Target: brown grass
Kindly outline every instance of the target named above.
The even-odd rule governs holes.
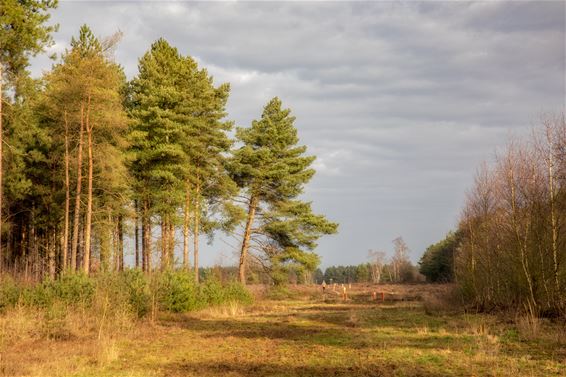
[[[137,320],[115,308],[107,308],[104,315],[104,305],[97,306],[97,313],[55,311],[50,314],[17,307],[0,318],[0,376],[162,376],[321,376],[566,376],[566,339],[557,337],[559,326],[548,322],[541,322],[537,332],[528,337],[522,335],[521,323],[499,319],[495,316],[449,312],[443,309],[427,314],[424,305],[432,297],[438,297],[447,286],[410,286],[353,286],[346,301],[337,295],[323,294],[318,287],[291,287],[291,298],[280,300],[259,299],[253,306],[228,305],[189,314],[158,313],[155,323]],[[376,288],[386,293],[386,301],[372,300],[371,294]]]

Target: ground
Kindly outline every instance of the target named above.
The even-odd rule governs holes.
[[[146,320],[113,332],[114,325],[101,326],[97,331],[53,339],[37,336],[4,339],[0,354],[0,375],[11,376],[322,376],[566,376],[566,349],[563,324],[540,321],[533,323],[519,319],[511,320],[500,316],[438,310],[437,303],[426,301],[445,288],[425,286],[384,286],[370,287],[359,285],[347,290],[350,296],[345,301],[330,285],[324,295],[319,287],[292,289],[290,297],[285,294],[260,297],[262,288],[254,288],[259,297],[252,306],[243,308],[236,305],[188,314],[160,314],[152,321]]]

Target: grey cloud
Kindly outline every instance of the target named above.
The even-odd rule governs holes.
[[[61,52],[82,23],[90,24],[98,35],[108,35],[119,29],[126,35],[115,55],[130,78],[136,73],[137,60],[157,37],[164,37],[185,54],[191,54],[214,75],[216,82],[231,82],[232,91],[228,107],[230,117],[243,127],[260,116],[263,103],[277,94],[296,115],[300,138],[318,158],[315,166],[320,171],[304,194],[318,211],[341,223],[341,234],[322,240],[319,248],[324,264],[361,262],[370,248],[390,249],[390,241],[401,233],[406,238],[416,260],[424,248],[455,226],[466,191],[478,162],[492,159],[496,146],[504,144],[509,132],[526,133],[539,111],[563,109],[565,94],[564,2],[403,2],[356,2],[352,3],[284,2],[257,3],[237,2],[207,3],[163,2],[62,2],[54,17],[61,25],[55,50]],[[204,263],[213,263],[221,250],[229,256],[223,243],[217,241],[204,252]],[[42,57],[32,66],[36,75],[50,63]]]

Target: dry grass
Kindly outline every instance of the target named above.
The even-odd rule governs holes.
[[[515,323],[518,331],[520,335],[527,339],[535,339],[539,337],[541,331],[542,323],[541,325],[542,319],[535,316],[529,313],[525,314],[518,314],[515,319]]]
[[[240,303],[235,301],[231,301],[222,305],[210,307],[203,310],[199,312],[194,314],[197,318],[234,318],[242,316],[246,311],[246,307]]]
[[[324,297],[317,286],[291,289],[293,298],[281,300],[260,299],[251,308],[230,304],[190,314],[159,314],[153,326],[149,321],[140,322],[122,314],[117,308],[104,308],[103,302],[97,308],[98,314],[59,312],[47,314],[18,308],[0,317],[0,376],[134,376],[289,376],[566,376],[566,339],[556,337],[560,326],[542,321],[533,337],[524,337],[520,322],[504,321],[489,315],[456,314],[444,311],[427,314],[422,301],[429,295],[437,295],[445,287],[411,286],[389,286],[381,287],[353,286],[347,301],[335,295]],[[388,295],[385,302],[370,299],[373,289],[382,289]],[[52,336],[61,333],[69,336]]]
[[[107,367],[113,362],[117,360],[119,356],[119,353],[116,340],[109,336],[104,336],[96,342],[95,346],[96,348],[95,358],[98,367],[102,368]]]
[[[37,324],[40,323],[41,313],[40,313],[19,306],[10,311],[10,312],[0,316],[0,346],[0,350],[7,346],[17,342],[32,339],[38,335]]]

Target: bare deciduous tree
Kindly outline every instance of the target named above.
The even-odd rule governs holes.
[[[566,148],[566,128],[563,115],[543,117],[540,127],[535,130],[531,139],[522,142],[515,140],[510,143],[505,151],[497,156],[496,163],[491,169],[484,165],[478,172],[473,188],[467,196],[467,201],[461,217],[460,228],[463,238],[457,254],[456,265],[457,278],[464,290],[480,307],[509,306],[523,306],[536,313],[558,313],[564,310],[564,268],[566,197],[564,174],[564,152]]]
[[[376,284],[380,283],[383,269],[386,259],[386,254],[384,251],[374,250],[368,250],[368,258],[370,261],[371,272],[371,276],[372,282]]]

